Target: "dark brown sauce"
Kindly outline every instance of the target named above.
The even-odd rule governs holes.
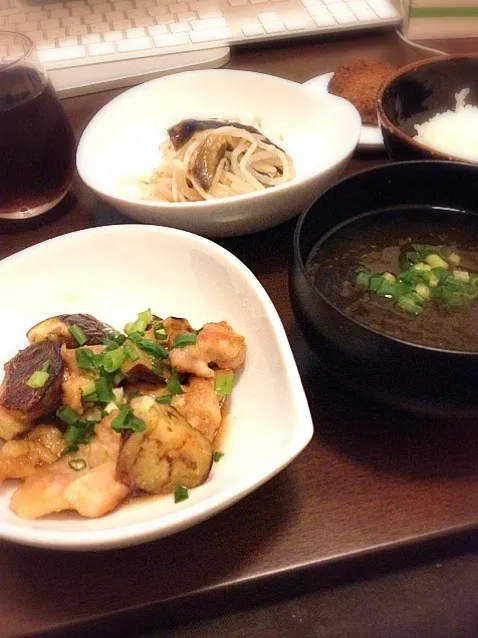
[[[395,306],[391,300],[379,297],[354,285],[357,265],[363,265],[380,274],[387,271],[395,274],[399,271],[398,258],[401,246],[410,243],[453,246],[461,257],[460,268],[478,272],[478,215],[451,211],[425,210],[408,211],[378,211],[353,218],[329,232],[312,250],[306,264],[308,273],[315,285],[335,306],[361,323],[378,331],[406,341],[426,346],[454,350],[478,352],[478,303],[451,311],[441,309],[432,302],[426,304],[422,313],[415,317]]]

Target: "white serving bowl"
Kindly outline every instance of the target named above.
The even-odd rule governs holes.
[[[208,236],[228,236],[252,233],[279,224],[299,214],[329,185],[340,175],[357,144],[361,128],[360,115],[347,100],[324,93],[319,95],[313,94],[300,84],[277,77],[253,72],[222,69],[191,71],[158,78],[128,90],[103,107],[89,123],[79,143],[77,155],[78,171],[85,183],[125,215],[141,222],[173,227]],[[289,183],[250,194],[201,202],[177,203],[143,201],[127,193],[122,185],[125,178],[133,180],[149,173],[162,161],[158,146],[167,139],[167,128],[186,118],[214,118],[236,118],[249,125],[258,116],[261,120],[261,131],[288,152],[294,162],[297,177]]]
[[[0,365],[27,345],[25,334],[30,327],[46,317],[64,313],[90,313],[119,329],[139,311],[150,307],[157,315],[187,317],[196,328],[210,321],[228,320],[235,330],[246,337],[247,357],[234,388],[221,447],[224,457],[214,464],[210,475],[204,484],[189,491],[189,499],[175,505],[172,495],[153,497],[128,503],[102,518],[89,520],[72,513],[53,515],[33,521],[19,519],[8,507],[16,484],[10,480],[0,487],[0,538],[23,544],[55,549],[82,550],[100,550],[137,544],[169,535],[198,523],[226,508],[260,486],[287,465],[309,443],[313,429],[307,402],[293,356],[281,321],[269,297],[255,276],[234,256],[211,241],[183,231],[153,226],[124,225],[97,228],[61,236],[21,252],[0,262],[0,287],[9,304],[0,315],[0,333],[9,336],[0,341]]]

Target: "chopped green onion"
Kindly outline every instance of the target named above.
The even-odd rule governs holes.
[[[163,341],[167,339],[167,333],[163,323],[158,323],[154,328],[154,337],[160,341]]]
[[[106,346],[109,350],[114,350],[119,348],[120,346],[115,340],[107,338],[103,338],[102,340],[101,338],[101,343]]]
[[[174,493],[174,502],[177,503],[181,502],[188,499],[189,495],[188,490],[185,486],[179,486],[175,488]]]
[[[111,426],[114,431],[119,432],[122,430],[129,429],[137,432],[141,432],[145,431],[146,427],[145,421],[135,416],[132,411],[129,407],[122,407],[118,415],[111,421]]]
[[[152,311],[149,310],[138,313],[137,319],[133,322],[128,323],[124,328],[125,334],[130,335],[136,332],[140,333],[142,336],[150,323],[154,320],[151,312]]]
[[[230,374],[220,374],[215,376],[214,385],[215,392],[221,395],[227,395],[231,394],[233,388],[234,380],[234,376],[231,372]]]
[[[172,395],[171,394],[167,394],[165,395],[161,395],[156,397],[155,400],[158,404],[170,404],[172,399]]]
[[[470,281],[470,276],[468,271],[453,270],[453,276],[461,282],[465,283],[469,283]]]
[[[87,337],[83,331],[77,324],[72,324],[74,325],[69,326],[68,330],[74,338],[75,339],[79,346],[83,346],[87,341]]]
[[[178,348],[183,347],[188,345],[192,345],[196,344],[197,334],[191,332],[187,332],[177,335],[174,339],[172,344],[172,348]]]
[[[124,380],[125,379],[125,375],[119,370],[112,376],[113,384],[116,386],[120,385]]]
[[[396,277],[391,273],[387,272],[384,272],[382,276],[384,280],[390,283],[392,283],[396,281]]]
[[[93,351],[88,348],[80,348],[75,351],[76,362],[79,368],[87,370],[97,370],[98,366],[98,360],[95,355]]]
[[[413,293],[400,297],[397,301],[397,306],[410,313],[410,314],[417,315],[421,313],[423,309],[422,305],[423,301],[420,296]]]
[[[430,290],[426,284],[420,283],[415,286],[415,291],[424,301],[428,301],[430,298]]]
[[[113,373],[119,369],[125,360],[125,355],[124,350],[121,346],[120,348],[105,352],[103,358],[103,366],[105,371],[109,373]]]
[[[426,263],[427,263],[433,268],[442,268],[447,269],[449,268],[449,264],[437,254],[433,253],[434,254],[427,255],[425,258]]]
[[[51,369],[51,362],[50,360],[46,360],[43,364],[40,369],[41,371],[49,373]]]
[[[452,253],[448,256],[448,260],[452,265],[456,266],[459,265],[461,261],[461,257],[456,253]]]
[[[148,310],[138,313],[138,319],[142,321],[145,321],[147,325],[151,324],[153,320],[153,316],[151,311],[149,308]]]
[[[135,348],[130,342],[126,341],[123,346],[125,356],[131,361],[134,362],[138,360],[139,358],[139,354],[137,353]]]
[[[108,379],[104,377],[101,377],[95,381],[95,389],[98,401],[103,403],[107,403],[114,400],[114,395],[112,389],[111,384]]]
[[[68,425],[73,425],[77,423],[80,418],[76,411],[71,408],[72,407],[65,405],[61,405],[56,411],[56,416],[61,420]]]
[[[168,357],[168,350],[161,345],[152,340],[146,339],[136,332],[129,335],[129,338],[141,349],[149,354],[155,358],[160,359],[164,359]]]
[[[75,471],[80,471],[86,468],[87,466],[86,461],[82,459],[71,459],[68,464],[71,469]]]
[[[81,387],[81,393],[83,398],[96,392],[95,384],[95,380],[91,380]]]
[[[181,386],[177,370],[174,368],[172,368],[170,377],[167,382],[167,389],[169,393],[174,395],[177,394],[183,394],[184,392],[181,387]]]
[[[219,451],[214,451],[212,457],[214,462],[218,462],[224,455],[224,453]]]
[[[50,376],[48,372],[41,370],[37,370],[31,375],[25,383],[29,388],[36,389],[43,388],[47,382]]]

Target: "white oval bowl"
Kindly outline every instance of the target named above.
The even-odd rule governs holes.
[[[77,151],[77,167],[82,180],[99,195],[124,214],[140,222],[173,227],[208,236],[229,236],[247,234],[271,227],[292,218],[301,212],[328,186],[339,177],[358,142],[361,129],[360,115],[347,100],[326,93],[319,95],[313,94],[300,84],[274,76],[254,72],[219,69],[191,71],[163,77],[145,83],[126,91],[111,101],[96,114],[83,133]],[[291,182],[250,194],[201,202],[175,203],[141,200],[127,193],[122,186],[123,180],[139,178],[151,172],[161,161],[159,147],[167,138],[167,128],[183,119],[235,118],[249,124],[258,116],[261,120],[261,131],[287,151],[294,161],[296,176]]]
[[[18,350],[27,346],[26,331],[44,318],[64,313],[90,313],[120,329],[140,311],[150,307],[158,316],[186,316],[198,328],[208,321],[228,320],[235,330],[245,336],[247,345],[246,363],[238,375],[228,411],[227,423],[221,445],[224,457],[213,467],[206,483],[189,491],[189,499],[175,505],[172,494],[133,501],[98,519],[88,519],[66,512],[31,521],[19,518],[8,507],[17,482],[9,481],[0,486],[0,539],[51,549],[76,550],[101,550],[138,544],[163,537],[197,524],[231,505],[264,483],[288,464],[309,443],[313,430],[311,416],[291,349],[279,316],[265,290],[248,268],[229,252],[207,239],[175,229],[135,224],[97,228],[64,235],[23,251],[0,262],[0,287],[9,304],[0,315],[0,333],[9,337],[0,341],[0,365],[9,360]]]

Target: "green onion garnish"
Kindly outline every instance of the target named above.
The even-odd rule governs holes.
[[[168,357],[168,350],[159,344],[155,341],[143,338],[139,333],[135,332],[131,334],[130,333],[129,337],[138,347],[152,356],[158,359],[164,359]]]
[[[173,367],[171,370],[171,375],[167,382],[167,389],[170,394],[174,395],[179,394],[183,394],[184,392],[181,387],[181,386],[177,370]]]
[[[112,389],[111,383],[106,377],[101,377],[95,381],[95,392],[97,396],[97,401],[104,403],[109,403],[110,401],[114,401],[114,395]]]
[[[91,380],[81,387],[81,393],[83,398],[96,392],[95,384],[94,380]]]
[[[153,316],[151,311],[149,308],[148,310],[138,313],[138,319],[142,321],[146,322],[147,325],[151,324],[153,320]]]
[[[220,395],[227,395],[231,394],[233,388],[234,380],[234,376],[231,372],[230,374],[220,374],[215,376],[214,384],[214,388],[216,392]]]
[[[123,363],[125,359],[125,353],[123,347],[118,348],[105,352],[103,358],[103,366],[105,371],[109,373],[113,373],[119,369]]]
[[[175,488],[174,493],[174,502],[177,503],[181,502],[188,499],[189,495],[188,490],[185,486],[179,486]]]
[[[87,341],[87,337],[83,331],[77,324],[72,324],[74,325],[69,326],[68,330],[74,338],[78,344],[80,346],[84,345]]]
[[[43,370],[37,370],[31,375],[25,383],[29,388],[36,389],[43,388],[47,382],[49,378],[49,373]]]
[[[118,415],[114,418],[111,424],[112,429],[119,433],[122,430],[129,429],[137,432],[141,432],[145,431],[146,427],[145,421],[135,416],[132,411],[129,407],[122,407]]]
[[[49,373],[51,369],[51,362],[50,360],[46,360],[43,364],[40,369],[41,371]]]
[[[218,462],[224,455],[224,453],[219,451],[214,451],[212,457],[214,462]]]
[[[56,411],[56,416],[61,420],[68,425],[73,425],[77,423],[80,418],[76,411],[71,408],[72,407],[65,405],[61,405]]]
[[[163,323],[158,323],[154,328],[154,337],[160,341],[163,341],[167,339],[167,333]]]
[[[139,313],[136,320],[125,325],[124,330],[128,336],[136,332],[142,335],[145,331],[150,323],[154,320],[151,312],[152,311],[148,310]]]
[[[93,351],[88,348],[80,348],[75,351],[76,362],[79,368],[87,370],[97,370],[98,364],[98,360],[95,355]]]
[[[80,471],[86,468],[87,465],[85,460],[81,459],[71,459],[68,464],[71,469],[75,471]]]
[[[161,395],[156,397],[155,400],[158,404],[170,404],[172,399],[172,395],[171,394],[167,394],[165,395]]]
[[[178,348],[183,347],[187,345],[192,345],[196,344],[197,334],[192,332],[188,332],[177,335],[174,339],[172,344],[172,348]]]
[[[139,354],[137,353],[135,348],[130,342],[126,341],[123,347],[125,356],[131,361],[133,362],[139,359]]]

